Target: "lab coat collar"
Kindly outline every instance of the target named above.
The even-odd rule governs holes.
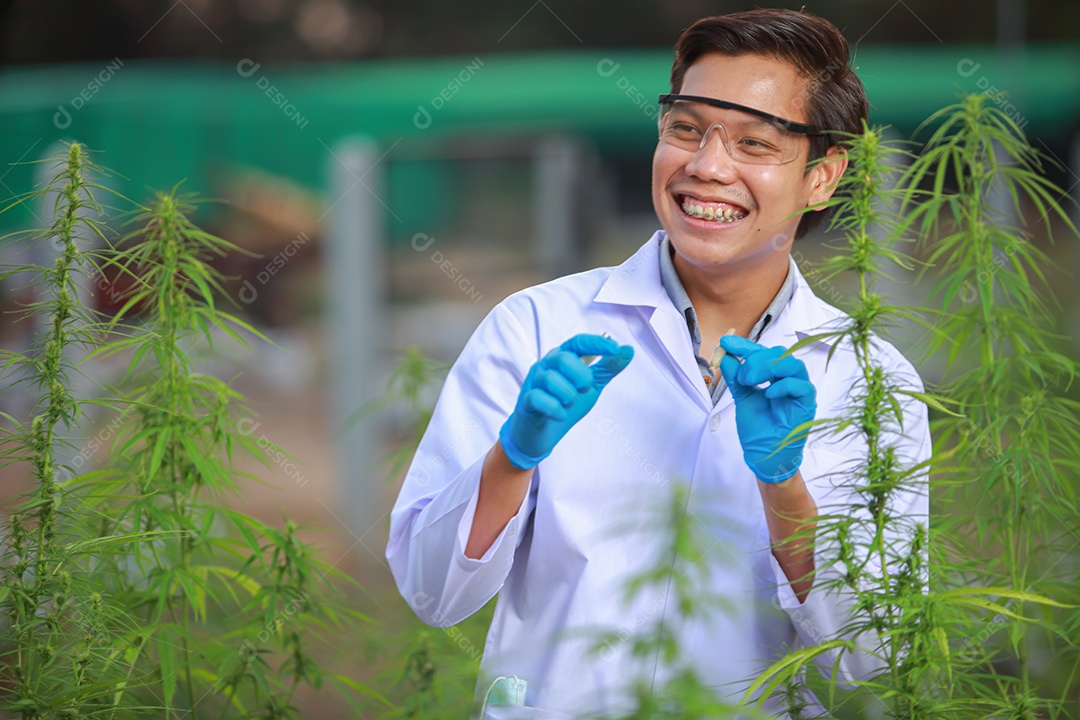
[[[697,398],[705,411],[712,407],[712,403],[698,367],[686,321],[674,304],[662,284],[659,256],[664,236],[663,231],[657,231],[645,245],[621,265],[613,270],[595,297],[594,302],[636,307],[648,323],[660,347],[655,350],[666,354],[670,362],[681,371],[675,378],[688,394]],[[652,339],[641,337],[637,341],[651,343]]]
[[[659,230],[632,256],[613,270],[594,298],[594,302],[639,307],[675,366],[680,368],[688,389],[700,397],[704,407],[710,410],[714,407],[709,392],[701,378],[685,319],[675,307],[662,284],[659,257],[665,231]],[[839,327],[845,315],[816,297],[796,264],[791,262],[795,282],[791,300],[782,312],[768,326],[759,341],[762,345],[790,347],[801,339]],[[731,401],[729,393],[716,406],[721,409]],[[831,341],[814,342],[814,347],[830,347]]]
[[[659,255],[665,233],[660,229],[633,255],[613,270],[595,297],[596,302],[620,305],[657,308],[663,299],[669,299],[661,281]]]
[[[767,328],[758,342],[763,345],[770,346],[780,345],[788,347],[805,338],[840,329],[848,318],[839,310],[826,303],[815,295],[795,262],[791,260],[791,266],[795,282],[791,300],[776,320]],[[834,342],[831,337],[815,341],[811,346],[828,349]]]
[[[655,309],[668,306],[674,306],[663,286],[660,273],[659,254],[666,231],[659,230],[637,252],[613,270],[594,298],[596,302]],[[824,302],[815,295],[795,262],[791,261],[794,283],[793,296],[783,312],[770,323],[761,339],[762,344],[790,346],[801,339],[839,327],[844,317],[843,313]],[[682,332],[687,335],[684,319],[680,318]],[[832,344],[827,340],[820,343],[827,346]],[[673,314],[678,317],[677,309]]]

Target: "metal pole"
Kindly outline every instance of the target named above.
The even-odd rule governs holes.
[[[538,145],[536,158],[536,216],[535,220],[536,254],[539,265],[549,277],[557,277],[580,269],[581,245],[578,198],[581,168],[581,149],[573,139],[558,134],[544,138]]]
[[[378,479],[374,471],[378,464],[377,426],[374,417],[364,409],[379,395],[377,384],[381,379],[380,354],[383,336],[383,207],[379,199],[383,185],[377,144],[371,139],[350,137],[336,144],[329,159],[330,201],[334,203],[326,217],[325,267],[327,307],[326,328],[330,370],[328,387],[342,495],[341,511],[333,510],[361,542],[376,529],[382,515]]]
[[[1007,102],[1014,108],[1006,110],[1012,119],[1020,123],[1024,115],[1026,89],[1025,84],[1026,38],[1026,0],[997,0],[996,17],[998,85],[1006,94]],[[1004,184],[999,181],[991,184],[988,200],[989,213],[997,223],[1015,226],[1019,220],[1010,195]],[[1007,161],[1001,154],[999,146],[995,142],[995,152],[998,157],[998,162],[1003,164]],[[1000,250],[996,257],[1003,260]],[[997,102],[991,95],[990,102]],[[1003,104],[1002,109],[1009,107]]]

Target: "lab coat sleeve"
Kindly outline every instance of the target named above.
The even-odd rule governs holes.
[[[506,303],[499,306],[481,323],[450,370],[428,426],[416,452],[391,515],[390,532],[386,556],[400,593],[424,623],[439,627],[454,625],[478,610],[501,589],[535,504],[535,475],[522,505],[481,559],[469,559],[464,554],[476,506],[483,460],[497,439],[499,429],[512,412],[526,371],[537,358],[535,337],[530,338]]]
[[[842,653],[836,679],[843,683],[867,679],[884,669],[882,638],[867,631],[855,637],[847,630],[857,614],[854,593],[834,587],[845,572],[844,564],[837,560],[835,537],[824,537],[820,524],[815,546],[815,582],[805,601],[800,603],[775,557],[770,555],[777,592],[776,602],[790,617],[802,646],[808,647],[837,638],[852,640],[858,649]],[[895,446],[901,467],[916,470],[893,496],[890,508],[893,516],[902,520],[885,531],[894,557],[906,555],[916,523],[928,530],[928,499],[927,486],[928,464],[932,451],[926,404],[912,397],[902,396],[903,427],[893,427],[885,437],[885,444]],[[839,511],[855,512],[860,500],[846,485],[859,481],[846,471],[865,458],[865,445],[852,444],[838,453],[839,446],[828,443],[813,448],[809,442],[802,473],[818,505],[818,512],[823,515]],[[924,389],[917,372],[901,358],[885,367],[897,388],[920,392]],[[817,659],[818,666],[828,675],[832,674],[838,652],[828,652]],[[880,562],[871,555],[865,571],[865,577],[880,577]],[[926,568],[928,559],[924,544],[922,568]],[[863,536],[861,549],[864,553],[868,537]],[[894,575],[897,568],[890,566],[890,573]]]

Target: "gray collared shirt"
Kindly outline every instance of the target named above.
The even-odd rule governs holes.
[[[675,306],[686,319],[697,362],[706,386],[711,387],[713,404],[717,403],[726,388],[726,383],[720,374],[714,383],[712,370],[709,365],[709,360],[703,357],[701,350],[702,339],[696,313],[674,266],[670,242],[665,233],[661,243],[660,255],[660,269],[662,285]],[[787,305],[793,295],[794,283],[794,274],[791,268],[792,261],[789,257],[789,271],[779,291],[749,333],[749,339],[757,342],[767,327]]]

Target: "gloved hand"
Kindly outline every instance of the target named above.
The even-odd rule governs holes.
[[[511,464],[522,469],[532,468],[549,455],[560,439],[593,407],[600,393],[613,377],[623,370],[633,357],[633,347],[621,346],[613,340],[596,335],[583,334],[572,337],[533,365],[521,388],[515,409],[500,430],[499,440]],[[588,367],[582,356],[602,356],[598,362]]]
[[[782,482],[795,474],[800,466],[807,435],[806,429],[785,444],[785,440],[795,428],[814,419],[816,411],[816,389],[809,380],[805,364],[793,356],[785,355],[786,349],[779,346],[768,348],[739,336],[727,335],[720,339],[721,346],[727,353],[721,361],[720,369],[735,402],[736,426],[746,463],[760,480],[767,483]],[[757,386],[767,382],[768,386],[763,388]]]

